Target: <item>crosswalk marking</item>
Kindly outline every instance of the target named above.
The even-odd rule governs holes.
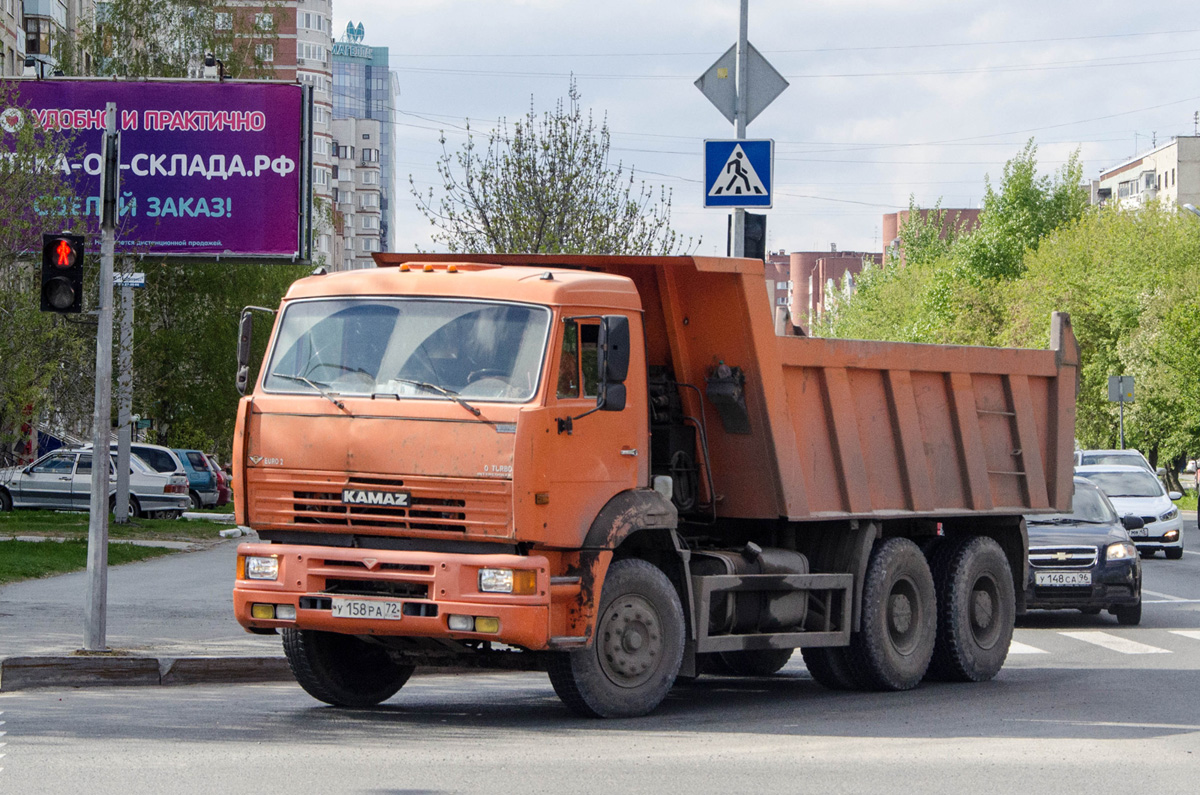
[[[1046,654],[1046,651],[1014,640],[1010,642],[1009,654],[1027,655],[1030,654]]]
[[[1082,631],[1080,632],[1060,632],[1061,635],[1079,640],[1121,653],[1130,655],[1143,654],[1172,653],[1168,650],[1130,640],[1126,638],[1099,631]]]
[[[1200,640],[1200,630],[1170,630],[1171,633],[1196,640]]]

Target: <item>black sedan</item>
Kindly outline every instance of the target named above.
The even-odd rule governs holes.
[[[1033,609],[1077,609],[1088,614],[1095,614],[1106,608],[1122,625],[1137,625],[1141,618],[1141,566],[1137,550],[1127,532],[1141,526],[1142,520],[1136,516],[1119,517],[1109,501],[1097,487],[1084,479],[1075,477],[1072,513],[1026,517],[1029,540],[1029,572],[1026,587],[1026,606]]]

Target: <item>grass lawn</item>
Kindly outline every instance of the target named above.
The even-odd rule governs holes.
[[[17,510],[0,514],[0,537],[32,535],[87,539],[89,515],[83,512],[60,512],[45,510]],[[113,539],[145,539],[183,541],[207,541],[216,540],[220,530],[233,526],[232,522],[227,523],[208,520],[188,520],[134,519],[124,525],[117,524],[110,514],[109,523],[109,537]]]
[[[1197,491],[1193,489],[1185,489],[1183,498],[1174,504],[1182,510],[1197,510]]]
[[[79,540],[35,542],[10,540],[0,542],[0,585],[20,580],[64,573],[87,568],[87,540]],[[109,544],[108,559],[110,565],[133,562],[170,554],[175,550],[161,548],[141,547],[128,544]]]

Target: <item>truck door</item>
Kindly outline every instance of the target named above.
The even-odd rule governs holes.
[[[567,524],[584,533],[603,505],[614,495],[648,481],[648,454],[646,432],[646,414],[642,346],[639,332],[631,347],[636,353],[631,364],[626,407],[621,411],[595,411],[599,380],[597,360],[599,320],[592,318],[582,318],[561,323],[557,344],[556,366],[551,375],[549,406],[552,424],[543,450],[546,469],[544,475],[549,487],[550,514],[559,526]],[[572,417],[569,432],[562,430],[561,421]]]

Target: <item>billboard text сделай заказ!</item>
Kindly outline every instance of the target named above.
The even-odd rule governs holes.
[[[306,154],[302,87],[296,84],[178,81],[53,80],[11,81],[17,106],[0,109],[0,140],[14,133],[21,124],[30,123],[72,135],[72,149],[51,165],[74,177],[78,197],[70,214],[86,216],[89,233],[99,228],[101,145],[106,102],[116,102],[121,144],[118,250],[151,254],[207,257],[246,256],[293,259],[305,257],[302,187],[308,185]]]

